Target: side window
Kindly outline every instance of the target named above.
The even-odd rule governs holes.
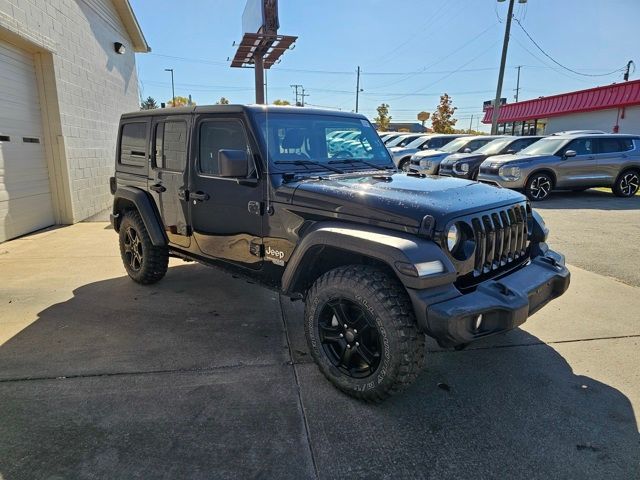
[[[620,141],[622,145],[622,151],[626,151],[633,150],[634,148],[633,140],[630,138],[622,138],[624,139],[620,139]]]
[[[200,172],[211,175],[216,175],[219,173],[218,160],[218,152],[223,149],[240,150],[246,151],[248,147],[247,139],[243,125],[238,121],[228,120],[230,121],[206,121],[200,124],[199,141],[199,156],[198,154]]]
[[[440,139],[430,139],[423,145],[423,149],[427,149],[429,148],[433,149],[437,149],[443,146],[442,140]]]
[[[476,140],[469,142],[463,149],[464,151],[464,148],[469,148],[473,151],[483,146],[492,140]]]
[[[157,124],[154,144],[154,151],[155,167],[178,172],[183,172],[185,168],[187,159],[187,126],[185,122],[179,121],[170,121]]]
[[[590,155],[594,153],[594,139],[578,139],[574,140],[568,144],[565,150],[575,150],[577,155]]]
[[[147,141],[146,137],[147,129],[147,122],[136,122],[134,123],[127,123],[122,126],[121,134],[120,155],[120,163],[124,165],[141,166],[146,166],[146,157]]]
[[[623,147],[618,139],[614,138],[602,138],[597,140],[599,144],[598,153],[602,153],[602,154],[619,152],[624,151]]]

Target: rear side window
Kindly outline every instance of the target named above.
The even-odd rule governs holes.
[[[187,159],[187,126],[185,122],[181,121],[160,122],[156,127],[156,131],[154,149],[155,164],[157,168],[179,172],[183,172],[185,168]]]
[[[634,148],[633,140],[630,138],[623,138],[625,139],[620,139],[620,141],[622,145],[622,150],[625,151],[633,150]]]
[[[599,146],[598,153],[604,153],[602,154],[620,152],[625,150],[623,147],[622,143],[619,139],[613,138],[603,138],[598,140]]]
[[[147,126],[146,122],[136,122],[124,124],[121,131],[120,158],[120,163],[124,165],[139,166],[146,166],[147,144]]]
[[[211,121],[203,122],[200,127],[199,144],[199,168],[202,173],[216,176],[219,172],[218,163],[218,153],[220,149],[242,150],[246,151],[248,146],[247,139],[243,125],[237,121],[229,120],[231,121]]]

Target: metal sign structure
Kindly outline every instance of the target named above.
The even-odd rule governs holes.
[[[256,104],[265,104],[264,85],[264,69],[268,69],[278,62],[283,53],[292,47],[298,36],[278,35],[279,22],[278,15],[278,0],[248,0],[242,17],[243,37],[231,62],[231,67],[238,68],[254,68],[255,74]]]

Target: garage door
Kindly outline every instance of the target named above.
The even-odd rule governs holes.
[[[44,153],[42,121],[35,70],[32,55],[10,44],[0,41],[0,242],[54,224],[54,218],[49,181],[49,176]]]

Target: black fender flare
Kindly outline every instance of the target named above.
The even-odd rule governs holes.
[[[156,246],[166,246],[168,243],[168,239],[162,225],[161,218],[154,202],[146,192],[139,188],[126,186],[122,186],[117,189],[114,195],[113,210],[113,215],[116,219],[121,212],[123,202],[133,204],[138,211],[148,232],[153,245]],[[113,222],[115,230],[119,229],[119,222]]]
[[[455,267],[437,244],[432,240],[413,234],[365,225],[357,225],[340,222],[323,222],[313,226],[304,236],[292,254],[283,273],[281,286],[283,293],[289,295],[296,294],[296,286],[315,258],[310,252],[318,247],[330,247],[381,261],[391,269],[406,288],[423,289],[454,282],[457,274]],[[396,262],[408,263],[414,265],[437,260],[442,261],[443,272],[423,277],[410,276],[399,271]]]

